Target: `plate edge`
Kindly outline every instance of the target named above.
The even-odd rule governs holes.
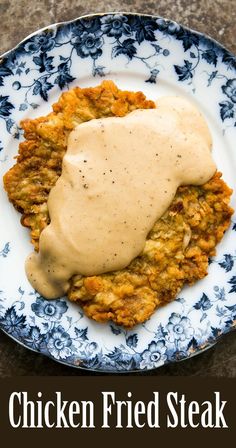
[[[158,19],[160,19],[174,23],[178,23],[181,27],[189,31],[213,42],[224,51],[228,52],[236,59],[236,55],[232,51],[227,49],[224,45],[219,42],[214,38],[202,32],[193,29],[187,26],[166,17],[162,16],[136,12],[120,11],[110,11],[106,12],[86,14],[67,21],[56,22],[36,30],[28,35],[20,41],[11,49],[7,51],[0,55],[0,64],[2,59],[6,57],[13,52],[17,50],[18,47],[32,37],[37,35],[44,31],[52,29],[62,25],[66,25],[77,21],[83,19],[100,16],[115,15],[115,14],[128,15],[147,17]]]
[[[236,58],[233,52],[220,43],[215,39],[207,34],[193,29],[180,23],[166,17],[138,12],[118,11],[111,11],[96,13],[86,14],[67,21],[56,22],[36,30],[28,35],[16,44],[14,47],[0,55],[0,64],[4,58],[15,52],[20,45],[32,37],[37,35],[45,31],[53,29],[63,25],[67,25],[78,21],[84,19],[95,17],[100,17],[118,14],[135,16],[148,17],[156,19],[161,19],[173,23],[178,23],[181,27],[190,32],[214,43],[220,49],[227,52],[235,58]],[[169,365],[187,360],[215,346],[224,336],[224,335],[232,332],[236,330],[235,326],[231,326],[226,332],[224,332],[211,343],[203,348],[199,348],[187,357],[179,360],[168,361],[168,363],[160,365],[158,368],[151,368],[143,371],[139,369],[135,370],[111,370],[95,369],[84,367],[83,366],[70,364],[54,358],[49,354],[33,349],[17,339],[0,327],[1,331],[13,340],[25,348],[35,353],[38,353],[59,363],[68,367],[73,367],[73,368],[96,373],[119,374],[146,373],[157,369],[166,365]]]

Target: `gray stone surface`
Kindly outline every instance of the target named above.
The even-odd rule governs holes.
[[[74,19],[79,16],[98,12],[117,11],[123,11],[138,12],[157,15],[175,20],[184,25],[205,33],[218,40],[229,49],[236,52],[236,4],[235,0],[126,0],[124,1],[118,0],[19,0],[0,0],[0,15],[1,19],[0,36],[0,49],[1,53],[11,48],[30,33],[40,28],[56,22]]]
[[[0,0],[0,15],[1,19],[0,36],[0,54],[10,49],[30,33],[40,28],[56,22],[73,19],[81,15],[98,12],[117,11],[126,11],[147,13],[158,15],[175,20],[182,24],[207,34],[219,41],[230,50],[236,53],[236,0],[230,0],[142,0],[129,0],[123,1],[113,0],[19,0]],[[141,375],[168,375],[236,377],[236,341],[235,332],[223,337],[212,349],[183,362],[166,366]],[[34,353],[17,344],[0,331],[0,377],[23,375],[79,375],[90,374],[81,370],[72,369],[57,363],[43,356]]]

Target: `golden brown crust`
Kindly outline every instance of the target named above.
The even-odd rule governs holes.
[[[88,316],[100,322],[111,320],[118,324],[129,328],[148,319],[156,308],[173,300],[185,284],[192,284],[207,275],[208,258],[214,255],[216,245],[222,238],[225,231],[228,228],[233,209],[228,205],[232,191],[221,178],[221,173],[217,172],[211,180],[202,186],[183,186],[179,188],[171,205],[165,214],[157,222],[148,236],[143,253],[138,257],[124,270],[98,276],[82,278],[78,276],[72,279],[72,285],[68,295],[69,299],[73,301],[78,301]]]
[[[30,228],[32,241],[36,250],[38,250],[38,241],[41,232],[49,222],[47,203],[48,195],[61,173],[62,159],[66,149],[68,133],[79,123],[96,118],[112,116],[123,116],[136,109],[155,108],[155,103],[146,99],[145,95],[141,92],[120,91],[112,81],[104,81],[98,87],[82,89],[78,87],[63,93],[57,102],[53,106],[53,111],[46,116],[34,119],[27,119],[21,122],[25,139],[20,145],[16,164],[4,175],[4,185],[9,197],[15,208],[23,214],[21,219],[22,225]]]
[[[207,275],[208,258],[215,254],[215,247],[228,227],[233,210],[229,206],[231,191],[221,178],[221,173],[216,173],[214,177],[203,186],[184,186],[179,188],[171,205],[163,217],[157,222],[148,236],[143,253],[138,257],[124,270],[98,276],[88,277],[75,276],[71,281],[71,287],[68,295],[69,299],[80,304],[88,316],[100,322],[111,320],[120,325],[129,328],[148,319],[156,308],[172,300],[185,284],[192,284]],[[147,101],[143,93],[122,92],[110,81],[104,81],[99,87],[83,89],[76,88],[62,94],[59,100],[53,107],[53,112],[46,116],[32,120],[23,120],[22,125],[25,132],[25,141],[20,144],[16,165],[4,175],[4,184],[10,200],[22,214],[22,224],[31,229],[32,241],[37,251],[40,233],[49,222],[47,203],[48,194],[60,175],[62,159],[66,149],[67,135],[79,123],[95,118],[113,116],[123,116],[136,108],[152,108],[156,105],[151,101]]]

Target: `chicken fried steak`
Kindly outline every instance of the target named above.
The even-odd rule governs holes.
[[[163,216],[156,223],[147,238],[143,252],[125,269],[96,276],[86,277],[77,275],[72,278],[68,298],[80,305],[88,316],[99,322],[113,321],[117,324],[129,328],[148,319],[156,308],[174,299],[184,284],[192,284],[207,275],[208,258],[214,255],[216,244],[220,241],[229,225],[233,210],[229,206],[231,191],[221,178],[221,173],[216,173],[211,180],[201,186],[180,186],[171,205]],[[148,101],[142,93],[125,92],[120,90],[110,81],[104,81],[100,86],[93,88],[76,88],[62,94],[58,102],[53,105],[53,112],[46,116],[32,120],[23,120],[22,125],[25,132],[25,141],[20,144],[16,165],[8,171],[4,177],[4,184],[10,200],[16,209],[22,213],[22,224],[31,229],[32,242],[37,252],[40,233],[50,222],[47,205],[48,195],[61,173],[62,159],[67,147],[67,137],[77,124],[96,118],[112,116],[123,116],[136,109],[155,108],[155,103]]]
[[[10,200],[14,206],[22,215],[21,224],[31,229],[31,236],[34,247],[37,251],[40,233],[49,223],[47,201],[49,193],[61,174],[62,162],[67,146],[67,138],[70,132],[80,123],[93,119],[114,116],[121,117],[136,109],[144,109],[155,108],[155,102],[146,100],[144,93],[120,91],[112,81],[104,81],[100,86],[93,88],[75,88],[63,93],[58,102],[53,105],[53,112],[44,117],[22,120],[21,125],[24,131],[25,140],[19,146],[19,152],[17,158],[17,163],[4,175],[4,185]]]

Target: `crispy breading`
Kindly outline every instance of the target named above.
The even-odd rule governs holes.
[[[120,91],[112,81],[104,81],[99,86],[92,88],[75,88],[63,93],[53,107],[53,111],[46,116],[34,119],[27,119],[21,122],[25,139],[20,145],[16,164],[4,175],[4,185],[10,200],[16,209],[22,213],[21,224],[31,229],[31,240],[37,251],[40,233],[49,223],[49,218],[47,204],[48,195],[61,173],[62,159],[66,150],[68,135],[78,124],[92,119],[113,116],[123,116],[136,109],[146,109],[155,107],[155,103],[146,99],[145,95],[141,92]]]
[[[221,239],[230,222],[233,211],[229,204],[232,191],[223,181],[220,173],[216,173],[211,180],[202,186],[183,186],[179,188],[171,205],[162,218],[158,220],[149,234],[142,254],[133,260],[129,266],[123,270],[91,277],[74,276],[71,280],[71,286],[67,298],[78,303],[88,316],[99,322],[113,321],[117,324],[129,328],[148,319],[158,307],[174,299],[184,284],[192,284],[207,275],[208,258],[214,255],[216,245]],[[26,140],[20,144],[17,163],[4,177],[4,184],[13,205],[22,213],[22,224],[31,228],[32,241],[37,251],[40,233],[49,222],[47,203],[48,195],[61,173],[62,158],[66,150],[67,138],[70,131],[79,123],[95,118],[111,116],[122,116],[137,108],[152,108],[156,105],[151,101],[147,101],[143,93],[122,92],[110,81],[105,81],[99,87],[84,89],[76,88],[64,93],[53,107],[53,112],[46,116],[33,120],[26,120],[22,122]]]
[[[78,302],[88,316],[100,322],[112,320],[117,324],[129,328],[148,319],[153,313],[155,309],[173,300],[185,284],[191,285],[207,275],[208,263],[208,258],[215,255],[215,246],[222,238],[225,231],[228,227],[233,210],[228,204],[232,191],[221,178],[221,173],[217,172],[210,181],[202,186],[182,186],[178,188],[176,195],[171,205],[164,215],[156,223],[147,238],[144,250],[140,256],[134,259],[126,269],[103,275],[88,277],[75,276],[72,280],[72,285],[68,295],[69,299]]]

